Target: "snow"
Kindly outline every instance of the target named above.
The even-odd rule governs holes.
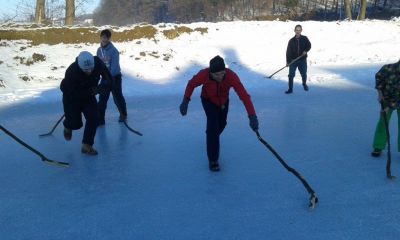
[[[370,157],[373,133],[379,112],[373,76],[383,64],[399,61],[400,28],[397,21],[365,21],[361,22],[302,22],[304,35],[309,37],[313,45],[309,55],[309,93],[302,90],[298,72],[293,95],[283,94],[287,87],[287,68],[270,79],[264,77],[284,66],[286,45],[297,22],[254,22],[196,23],[188,27],[209,27],[209,32],[203,36],[197,32],[185,34],[174,40],[165,39],[161,34],[154,39],[115,44],[120,51],[124,80],[123,90],[127,101],[130,125],[145,135],[140,137],[127,131],[125,127],[117,122],[117,110],[110,99],[105,126],[98,129],[94,146],[101,153],[95,157],[84,156],[79,151],[83,130],[74,131],[72,142],[64,142],[61,125],[51,137],[39,138],[38,134],[47,132],[63,113],[58,86],[66,68],[83,48],[94,53],[98,45],[39,45],[19,51],[24,42],[7,42],[8,47],[0,47],[0,79],[5,80],[6,88],[0,88],[0,124],[52,159],[69,162],[72,166],[67,169],[42,164],[40,159],[4,134],[0,134],[0,183],[0,239],[254,239],[396,239],[400,233],[398,209],[400,205],[399,182],[386,180],[385,174],[386,154],[377,159]],[[187,80],[207,64],[210,58],[219,53],[231,68],[237,72],[251,96],[260,122],[260,133],[277,151],[289,165],[295,168],[309,182],[321,201],[313,211],[307,209],[308,194],[298,179],[284,169],[274,157],[258,140],[249,127],[245,108],[232,90],[227,127],[221,138],[221,173],[209,173],[205,148],[205,117],[199,98],[200,88],[195,91],[186,117],[181,117],[178,109]],[[396,146],[396,117],[392,121],[392,174],[399,175],[400,164]],[[46,61],[29,66],[15,64],[14,55],[29,57],[34,53],[46,54]],[[30,74],[34,79],[26,83],[19,79],[20,74]],[[169,61],[163,61],[163,54],[171,54]],[[147,54],[158,51],[159,59]],[[141,52],[147,55],[136,61]],[[55,65],[57,70],[48,70]]]

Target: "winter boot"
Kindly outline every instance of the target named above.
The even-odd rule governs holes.
[[[306,91],[310,90],[309,89],[307,85],[307,84],[304,83],[303,86],[304,90]]]
[[[64,137],[66,141],[70,141],[72,137],[72,130],[65,127],[64,128]]]
[[[373,151],[372,153],[371,151],[371,156],[375,157],[379,157],[381,154],[382,150],[378,149],[375,148]]]
[[[82,145],[81,152],[85,154],[92,155],[97,155],[98,153],[91,145],[83,143]]]
[[[210,171],[216,172],[220,171],[219,165],[217,161],[210,161],[209,163],[209,167]]]
[[[285,94],[290,94],[294,91],[291,89],[287,89],[289,90],[285,91]]]

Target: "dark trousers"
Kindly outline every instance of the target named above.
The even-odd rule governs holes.
[[[72,101],[63,96],[63,105],[64,107],[65,119],[63,123],[64,127],[72,130],[76,130],[80,129],[83,125],[82,118],[82,112],[86,120],[85,126],[82,143],[93,145],[96,132],[98,124],[98,116],[97,101],[94,96],[87,100],[83,101]]]
[[[288,74],[289,80],[289,88],[290,90],[293,89],[293,82],[295,75],[296,69],[298,68],[302,78],[302,83],[303,85],[306,84],[307,78],[307,60],[305,59],[300,59],[289,66],[289,76]]]
[[[110,94],[111,91],[112,93],[114,102],[118,109],[120,114],[126,116],[127,114],[126,103],[124,97],[122,93],[122,77],[120,73],[119,75],[118,75],[114,77],[111,90],[107,91],[104,93],[99,95],[98,112],[99,110],[99,119],[100,121],[104,121],[106,108],[107,108],[107,104]]]
[[[207,119],[206,139],[207,147],[207,153],[209,161],[218,161],[219,156],[220,142],[220,136],[224,129],[227,123],[227,117],[229,105],[229,99],[223,108],[207,100],[202,98],[202,103]]]

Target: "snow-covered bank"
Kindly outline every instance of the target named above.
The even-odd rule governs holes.
[[[247,86],[257,88],[260,84],[264,85],[266,80],[261,78],[271,73],[285,65],[285,52],[288,39],[293,36],[293,29],[297,22],[234,22],[212,23],[198,23],[187,25],[192,28],[207,27],[209,32],[203,35],[198,32],[183,35],[173,40],[166,39],[164,35],[158,34],[154,40],[143,39],[138,41],[115,43],[121,54],[121,64],[124,76],[125,91],[127,96],[159,94],[175,94],[180,91],[188,79],[201,68],[207,66],[209,59],[218,54],[225,57],[227,64],[239,73]],[[385,63],[397,61],[400,55],[400,25],[397,20],[391,21],[333,22],[302,22],[304,30],[303,34],[309,37],[312,43],[312,49],[309,55],[309,67],[311,72],[315,69],[322,71],[327,67],[334,66],[359,67],[371,65],[376,66]],[[28,97],[39,97],[43,91],[56,88],[63,77],[65,70],[81,50],[88,50],[95,53],[98,44],[48,45],[30,46],[24,41],[3,42],[0,48],[0,83],[5,86],[0,88],[0,104],[2,105]],[[16,57],[30,59],[35,52],[46,56],[46,61],[27,66],[23,64]],[[315,80],[315,84],[341,85],[341,79],[329,77],[325,79],[319,76]],[[287,71],[282,71],[271,82],[282,80],[286,81]],[[21,79],[25,77],[29,77],[29,82]],[[47,100],[55,98],[45,96]],[[314,77],[310,74],[311,83]]]

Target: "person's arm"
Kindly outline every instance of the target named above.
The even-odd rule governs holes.
[[[291,51],[290,45],[291,41],[289,40],[287,47],[286,56],[286,62],[287,66],[292,60]]]
[[[250,96],[245,89],[240,80],[236,74],[232,72],[232,86],[239,97],[243,103],[246,109],[248,115],[249,121],[249,125],[254,132],[258,131],[259,125],[258,119],[252,102]]]
[[[378,93],[378,101],[380,102],[385,100],[385,93],[384,91],[386,87],[386,82],[385,80],[387,76],[387,66],[385,65],[376,73],[375,78],[375,89],[377,89]]]
[[[243,102],[244,105],[248,114],[248,116],[256,115],[256,114],[250,95],[249,95],[241,82],[239,78],[236,74],[232,72],[232,76],[231,74],[232,80],[232,86],[242,102]]]
[[[99,47],[96,52],[96,56],[100,58],[101,58],[101,47]]]
[[[76,99],[83,94],[80,92],[80,88],[77,81],[76,82],[76,77],[73,73],[73,69],[72,64],[71,66],[67,68],[64,78],[61,83],[60,88],[63,93],[66,97],[72,99]]]
[[[98,92],[101,93],[101,92],[111,90],[113,82],[113,80],[112,76],[110,72],[102,60],[96,57],[95,64],[98,64],[99,70],[101,77],[101,82],[98,86]]]
[[[304,35],[305,41],[305,51],[306,53],[310,51],[311,49],[311,43],[307,37],[305,36]]]
[[[185,116],[187,114],[187,110],[190,99],[193,92],[195,88],[203,84],[205,79],[209,78],[208,77],[208,71],[206,70],[201,70],[201,71],[192,77],[192,79],[188,81],[185,91],[184,96],[180,105],[180,112],[182,116]]]
[[[115,48],[114,47],[109,61],[110,67],[110,72],[113,77],[114,77],[119,74],[120,74],[119,51]]]
[[[188,99],[190,101],[191,96],[195,88],[203,84],[205,79],[208,79],[208,71],[206,70],[201,70],[201,71],[192,77],[192,79],[188,81],[185,91],[184,95],[184,99]]]
[[[375,89],[376,89],[381,92],[382,95],[384,88],[385,90],[386,85],[386,81],[385,80],[387,75],[387,71],[386,66],[384,66],[376,73],[375,78]]]

